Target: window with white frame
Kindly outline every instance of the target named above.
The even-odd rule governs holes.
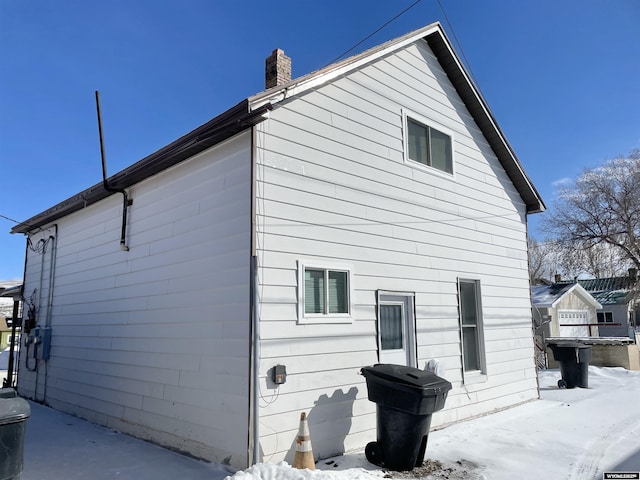
[[[482,311],[480,297],[480,282],[475,280],[458,279],[459,310],[462,347],[463,367],[463,372],[474,372],[485,373],[485,359],[483,331]]]
[[[405,116],[405,154],[408,160],[431,167],[449,174],[453,174],[453,158],[452,135],[441,128],[435,128],[422,119],[419,119],[417,115],[407,114]]]
[[[598,323],[613,323],[613,313],[610,311],[605,311],[603,312],[597,312],[597,319]]]
[[[349,322],[351,318],[351,268],[343,266],[332,266],[311,264],[299,261],[298,285],[299,297],[299,323],[334,323]]]

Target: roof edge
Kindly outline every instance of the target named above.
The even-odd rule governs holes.
[[[330,81],[374,60],[422,39],[427,42],[475,121],[511,180],[526,206],[527,213],[538,213],[547,210],[541,196],[533,184],[499,126],[480,91],[467,72],[452,46],[440,22],[435,22],[353,56],[248,98],[251,108],[257,108],[267,102],[275,105],[280,102]]]
[[[274,104],[318,86],[358,68],[363,64],[367,63],[414,42],[436,31],[443,31],[440,22],[434,22],[430,24],[371,48],[365,51],[329,65],[280,85],[256,94],[248,98],[251,108],[256,108],[267,102]]]
[[[525,204],[527,213],[543,212],[546,208],[541,197],[530,180],[498,125],[486,102],[466,71],[439,22],[435,22],[363,52],[287,83],[249,97],[211,120],[148,156],[110,177],[108,182],[111,189],[124,189],[185,160],[190,157],[207,149],[260,122],[265,112],[272,109],[274,104],[346,74],[364,64],[395,51],[421,39],[427,42],[443,68],[514,185]],[[10,233],[27,233],[103,199],[114,193],[105,189],[101,182],[15,226]]]
[[[67,199],[19,224],[12,228],[11,233],[28,233],[63,217],[97,202],[114,194],[112,190],[122,190],[165,170],[225,140],[258,123],[264,119],[263,114],[272,108],[270,104],[264,104],[258,109],[251,111],[246,98],[233,107],[160,149],[108,178],[109,191],[105,189],[103,181]]]
[[[601,309],[602,305],[583,287],[578,283],[574,283],[571,287],[560,295],[551,305],[552,308],[555,308],[562,298],[576,289],[576,293],[585,300],[589,304],[597,309]]]
[[[480,129],[525,203],[527,208],[527,213],[540,213],[547,209],[541,196],[526,173],[523,167],[501,129],[480,90],[469,75],[456,53],[444,30],[440,27],[437,32],[428,35],[427,41],[453,85]]]

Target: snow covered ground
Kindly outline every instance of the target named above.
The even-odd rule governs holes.
[[[540,371],[541,399],[491,415],[453,425],[430,434],[425,467],[409,473],[386,472],[368,463],[362,451],[318,462],[316,471],[296,470],[285,464],[261,464],[234,474],[230,480],[378,480],[382,478],[467,479],[559,479],[579,480],[601,479],[603,471],[640,472],[640,373],[617,368],[589,367],[589,389],[559,390],[555,382],[561,377],[558,370]],[[222,480],[231,474],[219,466],[197,461],[141,441],[108,430],[32,403],[32,417],[28,420],[25,444],[25,465],[22,480],[88,479],[183,480]]]

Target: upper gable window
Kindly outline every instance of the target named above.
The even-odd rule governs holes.
[[[429,125],[425,122],[417,119],[411,114],[406,114],[406,132],[405,136],[406,148],[406,155],[409,160],[415,162],[434,168],[449,174],[453,174],[452,136],[438,128]]]

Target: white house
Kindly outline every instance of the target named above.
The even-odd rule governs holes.
[[[29,238],[24,282],[26,321],[34,324],[28,345],[21,348],[19,394],[90,420],[202,458],[244,467],[256,461],[292,459],[300,412],[307,411],[315,457],[324,457],[365,445],[376,437],[375,403],[369,402],[360,367],[380,362],[407,364],[423,368],[428,360],[438,358],[453,386],[444,409],[433,416],[436,427],[538,398],[527,260],[527,214],[543,211],[545,206],[453,49],[440,24],[433,24],[291,82],[288,58],[278,49],[267,62],[268,90],[248,99],[119,173],[13,228]]]

